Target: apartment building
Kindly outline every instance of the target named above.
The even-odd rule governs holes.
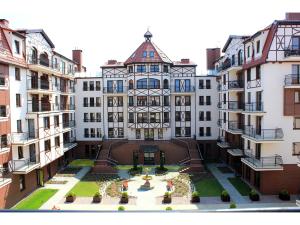
[[[131,55],[124,63],[116,60],[109,60],[102,67],[102,77],[80,77],[76,79],[76,90],[83,95],[76,95],[76,119],[78,123],[77,134],[78,147],[76,152],[82,156],[89,157],[98,153],[103,141],[103,149],[97,159],[106,160],[111,153],[106,153],[105,148],[112,148],[108,145],[119,140],[119,145],[123,144],[122,149],[118,149],[118,154],[112,154],[119,163],[132,163],[132,155],[134,151],[139,152],[142,163],[159,163],[158,149],[164,152],[170,163],[175,163],[188,157],[182,148],[177,148],[171,141],[180,139],[186,141],[197,140],[203,144],[198,147],[201,152],[213,147],[216,142],[217,134],[216,122],[218,118],[217,113],[217,105],[216,76],[200,76],[196,74],[196,64],[188,59],[182,59],[178,61],[173,61],[153,43],[151,34],[148,30],[144,36],[145,40]],[[147,150],[143,149],[144,145],[151,146]]]
[[[253,185],[261,192],[267,194],[277,194],[281,189],[286,189],[293,193],[300,193],[300,168],[296,165],[299,163],[300,147],[299,118],[300,114],[299,107],[300,47],[300,15],[296,13],[287,13],[285,20],[276,20],[272,24],[250,36],[230,36],[222,50],[223,54],[216,62],[216,68],[218,72],[219,110],[219,138],[218,145],[220,149],[220,157],[235,169],[247,181]]]
[[[6,117],[1,118],[1,139],[3,144],[1,148],[1,171],[5,170],[5,176],[10,178],[10,183],[0,195],[0,208],[8,208],[40,186],[54,175],[60,167],[64,165],[73,154],[70,150],[77,146],[75,139],[75,96],[74,82],[75,72],[79,72],[84,69],[81,58],[81,50],[73,50],[73,61],[54,50],[54,44],[43,30],[19,30],[15,31],[10,29],[6,20],[1,20],[1,38],[3,49],[0,50],[5,54],[10,61],[4,61],[1,77],[3,78],[3,95],[1,87],[1,111],[4,116],[6,111]]]

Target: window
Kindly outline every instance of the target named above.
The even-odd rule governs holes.
[[[101,122],[101,113],[98,113],[97,111],[96,116],[96,122]]]
[[[118,128],[118,138],[123,138],[124,136],[124,128]]]
[[[22,133],[22,121],[21,120],[17,120],[17,131],[18,133]]]
[[[136,139],[141,139],[141,130],[140,129],[136,129]]]
[[[123,81],[121,80],[117,80],[117,91],[118,93],[122,93],[123,91]]]
[[[14,42],[15,49],[14,47],[14,53],[16,54],[20,54],[20,42],[16,40]]]
[[[147,123],[148,121],[148,117],[147,113],[137,113],[137,122],[140,123]]]
[[[294,121],[293,126],[294,129],[300,129],[300,117],[294,117]]]
[[[211,127],[206,127],[206,136],[211,136]]]
[[[23,147],[22,146],[18,146],[18,159],[23,159],[24,158],[23,151]]]
[[[101,128],[97,128],[96,131],[97,138],[100,138],[102,136],[101,133]]]
[[[152,107],[153,106],[160,106],[160,97],[158,96],[150,96],[149,99],[150,97],[149,102]]]
[[[251,68],[247,69],[247,80],[248,82],[251,81],[251,69],[249,69]]]
[[[190,106],[191,104],[191,97],[189,96],[185,96],[184,98],[185,102],[185,106]]]
[[[44,122],[44,129],[50,129],[50,118],[49,117],[45,117],[43,118]]]
[[[161,129],[158,129],[158,139],[163,139],[163,129],[159,128]]]
[[[90,129],[86,128],[84,130],[84,136],[85,138],[89,138],[89,130]]]
[[[164,106],[169,106],[169,96],[164,96],[163,99],[164,102]]]
[[[90,128],[90,136],[91,138],[95,138],[96,134],[95,133],[95,128]]]
[[[208,111],[206,113],[206,121],[211,121],[211,113],[212,112]]]
[[[94,81],[90,81],[89,84],[89,89],[90,91],[94,91]]]
[[[6,81],[5,83],[5,77],[3,77],[3,76],[0,72],[0,86],[5,86]]]
[[[147,106],[147,96],[137,96],[137,106]]]
[[[160,113],[156,113],[152,112],[150,114],[150,123],[160,123]]]
[[[211,96],[206,96],[206,105],[211,105]]]
[[[113,107],[113,97],[108,97],[107,100],[107,106],[109,107]]]
[[[300,103],[300,91],[296,91],[294,92],[295,94],[294,102],[296,103]]]
[[[293,36],[292,39],[292,50],[299,50],[300,48],[300,36]]]
[[[45,140],[44,143],[44,147],[46,152],[51,150],[51,143],[50,138],[49,140]]]
[[[19,175],[19,187],[20,191],[21,191],[25,190],[26,186],[25,188],[25,175],[21,174],[23,175]]]
[[[295,142],[294,144],[293,142],[293,155],[300,155],[300,143],[299,142]]]
[[[122,107],[123,105],[123,97],[117,97],[117,103],[118,107]]]
[[[223,96],[223,104],[226,104],[226,93],[224,93]]]
[[[130,90],[134,88],[134,85],[133,80],[129,80],[129,88]]]
[[[133,73],[133,66],[129,66],[128,68],[128,72],[131,73]]]
[[[204,96],[199,96],[199,105],[204,105]]]
[[[250,58],[250,46],[248,46],[247,49],[247,58]]]
[[[177,137],[181,136],[181,127],[176,127],[175,130],[175,136]]]
[[[204,111],[199,111],[199,121],[204,121]]]
[[[145,78],[143,79],[141,79],[137,81],[137,89],[147,89],[147,79]]]
[[[231,58],[231,65],[235,65],[235,55],[232,55]]]
[[[128,98],[129,102],[128,101],[129,106],[134,106],[134,103],[133,96],[129,96]]]
[[[88,83],[89,82],[85,81],[83,83],[83,91],[88,91]]]
[[[95,113],[90,113],[90,122],[95,122]]]
[[[168,112],[164,112],[163,114],[164,120],[163,118],[164,123],[169,123],[169,113]]]
[[[100,81],[96,81],[96,91],[100,91],[101,87],[100,85]]]
[[[57,115],[55,116],[54,117],[54,125],[55,127],[59,127],[59,116]]]
[[[147,56],[147,51],[143,51],[143,58],[146,58]]]
[[[19,80],[21,80],[20,73],[20,68],[15,67],[15,80],[21,81]]]
[[[4,105],[0,105],[0,117],[7,117],[6,110],[6,106]]]
[[[88,113],[84,113],[84,122],[88,122],[89,121],[88,117]]]
[[[177,106],[181,106],[181,96],[175,96],[175,105]]]
[[[186,111],[185,114],[185,121],[191,121],[191,112],[190,111]]]
[[[259,64],[257,67],[256,65],[256,78],[257,80],[261,78],[261,68]]]
[[[150,72],[159,72],[159,66],[157,65],[150,65]]]
[[[191,128],[189,127],[185,127],[185,137],[190,137],[191,135]]]
[[[20,94],[16,94],[16,107],[21,107],[21,95]]]
[[[243,64],[243,54],[242,50],[239,50],[238,53],[238,64],[239,66]]]
[[[95,106],[94,102],[94,98],[92,97],[90,97],[90,107],[94,107]]]
[[[190,81],[191,80],[187,79],[185,81],[185,91],[187,92],[191,91],[191,88]]]
[[[113,81],[109,80],[108,82],[107,80],[107,92],[109,93],[113,93]]]
[[[160,81],[157,79],[150,78],[149,81],[149,88],[152,89],[159,89],[160,87]]]
[[[259,39],[256,43],[256,53],[259,53],[260,51],[260,43]]]
[[[224,112],[223,115],[223,122],[226,123],[226,112]]]
[[[199,89],[204,89],[204,80],[199,80]]]
[[[150,58],[154,58],[154,51],[150,51]]]
[[[88,98],[86,97],[84,97],[83,101],[84,99],[83,103],[84,101],[83,105],[84,107],[88,107]]]
[[[112,112],[108,112],[108,122],[113,122],[113,113]]]
[[[123,122],[123,112],[118,112],[118,122]]]
[[[56,136],[55,139],[55,147],[58,148],[60,147],[60,136]]]
[[[100,97],[96,97],[96,107],[101,107],[101,98]]]
[[[200,137],[204,136],[204,127],[199,127],[199,135]]]
[[[168,73],[169,72],[169,68],[168,65],[164,65],[163,67],[163,71],[164,73]]]
[[[181,121],[181,112],[180,111],[176,111],[175,114],[175,121]]]
[[[130,112],[129,113],[129,123],[134,123],[134,113]]]
[[[137,65],[137,71],[138,73],[141,72],[139,73],[146,72],[146,66],[144,65]]]
[[[211,89],[211,81],[210,80],[206,80],[206,89]]]

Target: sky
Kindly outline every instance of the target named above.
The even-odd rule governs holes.
[[[36,29],[43,28],[54,44],[56,51],[70,58],[74,48],[83,49],[83,61],[90,75],[95,75],[100,71],[100,66],[110,59],[115,59],[122,62],[128,58],[144,40],[143,34],[149,29],[153,36],[152,40],[171,60],[176,61],[182,58],[189,58],[198,65],[197,70],[198,75],[206,73],[206,48],[217,47],[223,47],[229,35],[250,35],[270,24],[275,20],[284,19],[286,12],[300,12],[300,0],[187,0],[64,0],[0,0],[0,17],[9,20],[11,29]]]

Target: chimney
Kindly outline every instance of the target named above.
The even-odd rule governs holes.
[[[5,19],[0,19],[0,26],[5,28],[9,28],[9,21]]]
[[[117,60],[108,60],[107,64],[110,65],[116,64],[117,62]]]
[[[214,65],[216,60],[220,57],[220,48],[207,48],[206,50],[207,66],[207,70],[213,70],[215,69],[215,65]]]
[[[72,58],[75,63],[76,61],[76,63],[78,67],[78,71],[81,72],[82,70],[82,50],[73,50],[72,53]]]
[[[287,12],[286,15],[285,20],[294,21],[300,21],[300,12]]]
[[[185,64],[189,64],[190,63],[190,59],[186,58],[182,59],[181,58],[181,63]]]

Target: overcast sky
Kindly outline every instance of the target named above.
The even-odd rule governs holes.
[[[184,58],[189,58],[198,64],[197,73],[202,74],[206,72],[206,66],[205,49],[211,47],[222,47],[230,34],[241,35],[250,35],[272,23],[276,19],[284,19],[285,12],[291,12],[300,11],[300,0],[294,0],[165,0],[60,0],[0,0],[0,17],[10,20],[10,27],[14,29],[21,28],[32,29],[43,28],[55,45],[57,51],[71,58],[71,50],[75,48],[83,49],[84,57],[84,63],[92,74],[100,70],[100,66],[109,59],[115,59],[119,61],[125,61],[144,40],[143,36],[148,27],[153,35],[152,41],[166,53],[169,58],[174,61]]]

